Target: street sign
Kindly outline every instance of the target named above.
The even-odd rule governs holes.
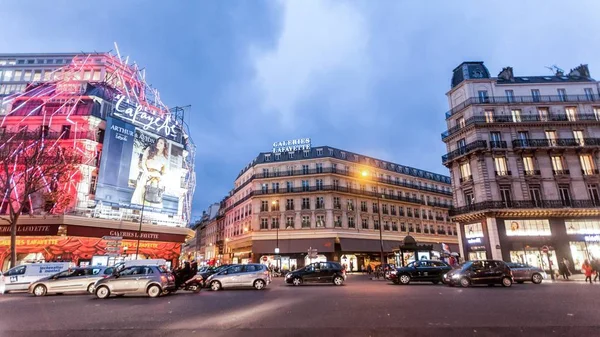
[[[280,251],[279,248],[275,248],[274,252],[275,254],[279,254]]]
[[[121,255],[119,254],[111,253],[107,253],[103,256],[113,257],[117,257]]]
[[[121,246],[122,242],[120,241],[107,241],[106,244],[107,247],[116,247]]]
[[[281,256],[279,255],[275,255],[274,258],[274,260],[281,260]]]
[[[105,250],[107,252],[118,252],[120,251],[120,247],[106,247]]]
[[[120,241],[124,238],[117,236],[103,236],[102,239],[105,240]]]
[[[318,252],[317,249],[308,248],[310,249],[308,249],[308,254],[309,258],[313,259],[318,257],[317,256]]]
[[[548,253],[549,251],[549,247],[546,245],[545,244],[542,248],[542,252],[544,253]]]

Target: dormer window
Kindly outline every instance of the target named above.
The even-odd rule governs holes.
[[[359,156],[355,154],[354,157],[354,161],[357,161],[358,163],[359,159]]]
[[[307,158],[309,157],[310,151],[308,150],[304,150],[303,154],[304,152],[304,157]]]
[[[267,161],[267,162],[271,160],[271,154],[265,154],[264,159],[265,157],[265,161]]]
[[[323,149],[317,149],[316,152],[317,156],[322,156],[323,154]]]
[[[288,155],[289,160],[290,159],[294,159],[294,152],[289,152]]]
[[[332,156],[334,155],[334,150],[333,149],[329,149],[329,155]]]
[[[275,160],[280,160],[281,159],[281,155],[282,154],[278,153],[276,154],[275,155]]]
[[[346,159],[346,153],[345,152],[341,152],[341,157],[342,159]]]

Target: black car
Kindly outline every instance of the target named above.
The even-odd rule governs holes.
[[[200,271],[196,274],[202,276],[203,282],[203,287],[207,287],[207,285],[205,281],[209,278],[208,277],[212,275],[228,268],[232,265],[229,264],[225,264],[218,267],[210,267]]]
[[[442,281],[442,276],[452,269],[449,265],[442,261],[427,260],[412,261],[407,266],[398,268],[391,272],[389,278],[391,280],[396,284],[401,284],[405,285],[411,282],[430,282],[437,284]]]
[[[297,286],[303,283],[332,283],[339,286],[343,284],[346,279],[346,272],[340,263],[334,262],[317,262],[308,265],[302,268],[286,274],[285,279],[286,283]]]
[[[474,285],[486,284],[492,286],[496,284],[500,284],[506,287],[512,286],[514,280],[513,275],[511,270],[505,262],[497,260],[481,260],[479,261],[472,261],[466,262],[457,268],[452,270],[444,275],[444,282],[451,286],[460,285],[463,287],[467,287]]]

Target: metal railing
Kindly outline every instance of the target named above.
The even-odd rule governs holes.
[[[446,163],[455,159],[459,157],[467,154],[478,149],[487,149],[487,141],[483,140],[477,140],[464,146],[450,152],[442,156],[442,163]]]
[[[446,112],[446,119],[469,106],[474,105],[499,104],[513,104],[562,103],[596,102],[600,101],[599,97],[596,95],[540,95],[538,96],[514,96],[510,97],[504,96],[498,96],[476,97],[469,98],[455,106],[453,108]]]
[[[516,209],[541,208],[547,209],[556,208],[589,208],[600,207],[600,202],[592,200],[525,200],[521,201],[512,201],[508,202],[504,201],[486,201],[455,208],[451,208],[449,212],[450,216],[454,216],[473,212],[497,209],[507,209],[511,208]]]

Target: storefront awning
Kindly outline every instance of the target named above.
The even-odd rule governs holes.
[[[360,239],[340,238],[341,248],[343,252],[357,252],[355,253],[364,252],[381,252],[380,244],[380,240],[366,239]],[[383,243],[384,252],[392,252],[393,248],[397,249],[401,243],[401,241],[384,240]]]
[[[329,253],[334,252],[334,238],[316,238],[314,239],[280,239],[279,244],[280,254],[299,253],[308,253],[308,248],[317,249],[318,253],[324,252]],[[258,240],[252,242],[252,253],[259,254],[273,254],[277,245],[277,240]]]

